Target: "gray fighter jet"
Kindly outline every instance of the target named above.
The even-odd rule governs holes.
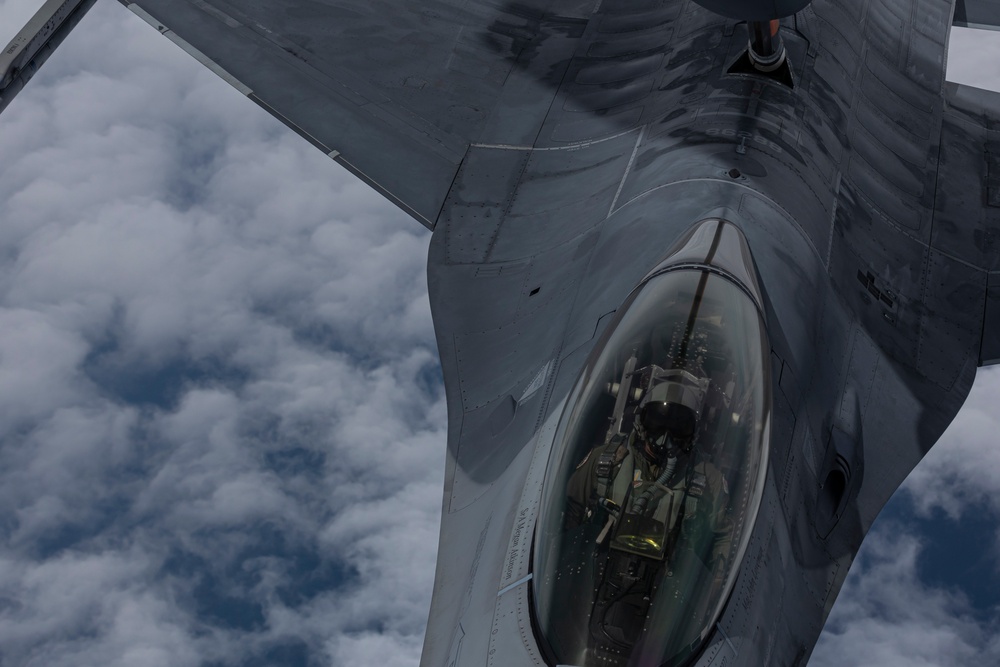
[[[697,0],[330,0],[232,3],[227,0],[122,0],[133,12],[433,231],[428,268],[430,293],[449,409],[448,456],[437,576],[422,662],[423,666],[804,666],[864,536],[888,498],[936,441],[964,401],[978,366],[1000,362],[1000,96],[943,81],[950,25],[1000,27],[1000,5],[994,0]],[[51,0],[0,58],[0,108],[8,102],[91,3]]]

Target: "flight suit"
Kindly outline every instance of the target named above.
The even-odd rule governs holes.
[[[662,468],[652,463],[638,450],[641,445],[633,433],[627,445],[615,452],[611,471],[603,485],[597,472],[603,455],[608,466],[608,447],[604,445],[594,448],[577,467],[570,479],[567,489],[568,503],[567,526],[579,525],[595,517],[603,523],[611,514],[599,505],[602,495],[618,507],[620,523],[633,509],[636,500],[646,492],[648,503],[643,514],[649,518],[663,523],[667,535],[672,538],[671,548],[684,547],[692,548],[702,556],[706,567],[718,571],[725,564],[731,545],[731,523],[728,516],[729,497],[727,484],[721,472],[710,462],[698,459],[697,453],[679,456],[673,475],[662,486],[655,484]]]

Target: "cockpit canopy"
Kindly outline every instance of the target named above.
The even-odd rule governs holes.
[[[763,322],[754,302],[736,282],[709,267],[668,270],[651,278],[629,297],[588,363],[566,406],[551,456],[535,540],[534,584],[536,623],[558,663],[577,666],[681,665],[695,654],[711,631],[731,590],[759,507],[766,462],[769,405],[768,348]]]

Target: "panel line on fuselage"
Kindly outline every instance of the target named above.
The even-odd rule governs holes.
[[[639,148],[645,136],[646,130],[648,126],[644,125],[640,129],[637,139],[630,157],[623,174],[608,212],[607,218],[611,216],[615,210],[618,200],[635,161]]]

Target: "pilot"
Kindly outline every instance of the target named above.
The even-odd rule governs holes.
[[[727,513],[729,501],[727,484],[721,472],[708,459],[712,443],[701,442],[708,433],[699,420],[709,394],[709,380],[680,369],[666,371],[652,366],[650,384],[635,411],[633,428],[627,436],[619,435],[591,450],[571,476],[567,489],[569,504],[568,527],[595,520],[604,525],[595,540],[620,550],[672,563],[681,549],[696,554],[704,566],[718,579],[723,575],[730,546],[731,528]]]

